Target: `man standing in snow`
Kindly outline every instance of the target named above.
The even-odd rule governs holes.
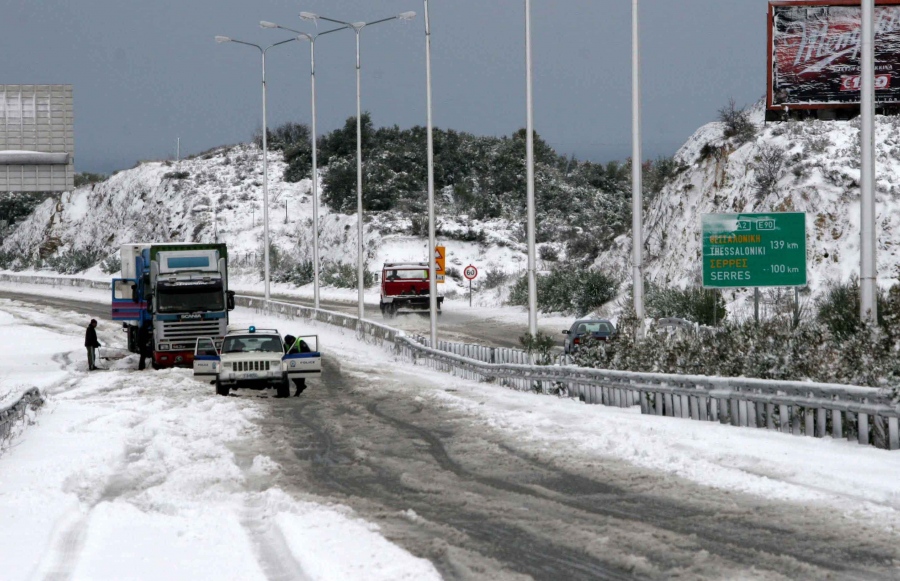
[[[145,361],[146,358],[152,358],[153,354],[153,350],[152,325],[149,321],[145,321],[140,328],[137,336],[139,355],[139,370],[144,370],[146,366]]]
[[[88,362],[88,370],[96,370],[97,368],[95,364],[96,360],[96,354],[95,350],[101,346],[97,338],[96,329],[97,321],[92,318],[86,330],[84,344],[87,350]]]

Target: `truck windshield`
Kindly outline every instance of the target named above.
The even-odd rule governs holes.
[[[411,280],[417,280],[419,281],[428,279],[428,270],[416,270],[387,270],[384,278],[388,281]]]
[[[158,283],[157,293],[158,313],[173,313],[207,311],[223,311],[225,307],[225,299],[222,284],[219,280],[213,283],[197,284],[171,283]]]

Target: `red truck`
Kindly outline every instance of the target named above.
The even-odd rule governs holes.
[[[420,311],[428,311],[430,307],[430,294],[427,262],[416,263],[384,263],[381,278],[381,289],[380,308],[384,318],[391,318],[399,312]],[[438,314],[444,297],[437,296]]]

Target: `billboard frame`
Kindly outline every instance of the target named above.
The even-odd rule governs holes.
[[[788,109],[795,110],[815,111],[822,110],[848,110],[859,109],[859,102],[794,104],[788,105],[773,105],[774,47],[773,43],[774,7],[861,7],[861,0],[769,0],[767,14],[767,35],[766,48],[767,52],[766,83],[766,111],[782,113]],[[875,0],[875,6],[900,6],[900,0]],[[900,98],[896,101],[876,103],[876,107],[900,107]]]

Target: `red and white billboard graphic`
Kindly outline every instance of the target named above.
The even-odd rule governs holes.
[[[860,78],[861,10],[859,1],[833,0],[829,2],[789,1],[769,2],[769,60],[768,105],[770,109],[835,107],[858,104],[860,99]],[[900,0],[882,0],[877,2],[875,13],[876,100],[881,103],[900,103]]]

